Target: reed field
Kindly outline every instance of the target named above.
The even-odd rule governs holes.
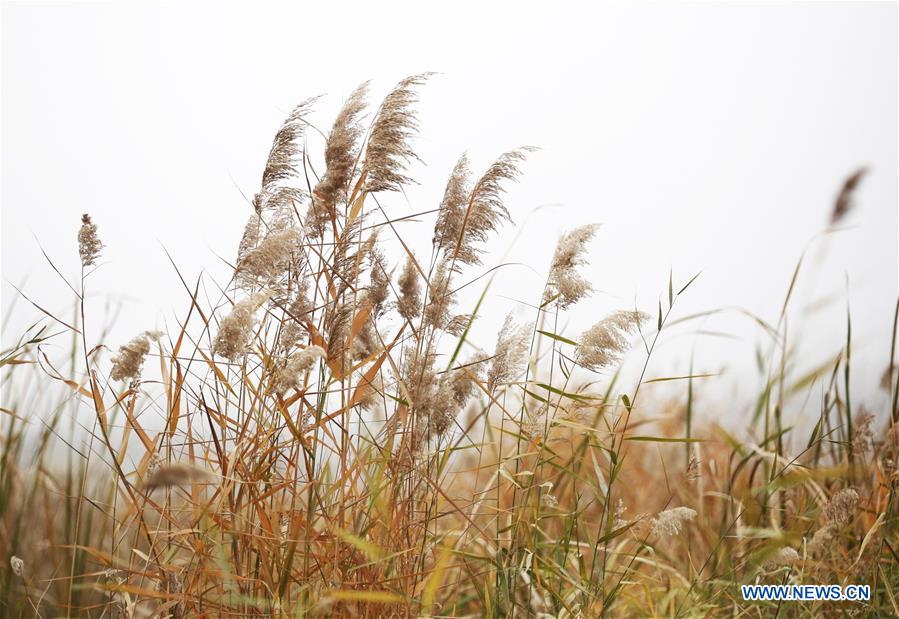
[[[755,360],[765,383],[750,399],[733,404],[746,431],[695,414],[694,401],[715,377],[700,372],[668,377],[653,369],[654,352],[671,328],[703,320],[680,311],[678,301],[702,282],[701,274],[672,275],[651,307],[623,306],[604,316],[591,309],[591,292],[603,285],[582,274],[602,231],[596,223],[572,221],[555,244],[542,289],[519,291],[527,310],[490,327],[493,341],[474,341],[470,332],[488,306],[506,303],[490,293],[497,271],[489,246],[514,234],[515,206],[504,193],[526,170],[530,146],[503,153],[483,168],[461,157],[448,176],[441,204],[414,204],[415,215],[393,213],[380,199],[415,182],[418,95],[429,75],[401,80],[381,102],[370,102],[366,83],[352,93],[331,125],[316,115],[316,99],[299,103],[276,132],[239,246],[226,259],[233,274],[229,282],[187,277],[172,259],[176,322],[114,342],[91,324],[93,273],[117,257],[104,244],[104,222],[85,215],[68,223],[81,266],[49,263],[73,302],[65,315],[48,310],[38,290],[22,289],[13,310],[34,323],[0,358],[0,606],[4,617],[740,617],[899,616],[899,501],[896,496],[899,455],[899,380],[892,356],[883,360],[884,411],[852,398],[852,317],[848,309],[833,330],[846,333],[842,352],[799,374],[786,318],[803,265],[784,275],[779,321],[755,320],[765,343]],[[740,586],[748,584],[869,584],[868,601],[743,601]],[[847,177],[830,211],[836,224],[851,210],[863,169]],[[815,423],[798,423],[795,410],[813,394],[820,404]],[[568,332],[566,317],[580,313],[596,318],[584,332]],[[650,397],[647,384],[676,384],[677,399]],[[428,222],[428,243],[410,238],[404,223]],[[637,370],[620,372],[625,357]]]

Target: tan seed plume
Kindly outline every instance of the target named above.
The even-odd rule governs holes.
[[[367,192],[390,191],[398,191],[412,180],[406,174],[408,162],[417,158],[408,141],[418,133],[418,122],[413,106],[418,100],[417,89],[429,78],[430,74],[421,74],[408,77],[403,80],[386,96],[379,109],[373,123],[365,153],[366,187]]]
[[[23,560],[14,555],[10,557],[10,566],[15,576],[22,577],[24,573],[25,565]]]
[[[313,366],[317,360],[324,358],[326,354],[325,350],[318,346],[313,345],[291,355],[283,367],[274,373],[272,380],[272,391],[277,394],[282,395],[290,389],[295,389],[301,387],[303,374]]]
[[[100,240],[97,233],[97,226],[92,221],[90,216],[85,213],[82,217],[82,224],[78,234],[79,250],[82,266],[87,267],[95,264],[104,245]]]
[[[297,259],[301,239],[299,231],[293,228],[288,228],[268,235],[254,248],[248,251],[238,265],[236,273],[239,281],[247,287],[265,286],[285,275]]]
[[[651,534],[657,537],[676,536],[680,534],[685,525],[696,517],[697,511],[687,507],[677,507],[660,512],[656,517],[651,520],[652,527]]]
[[[516,181],[521,174],[519,165],[534,148],[530,147],[523,147],[505,153],[498,158],[475,183],[470,193],[467,204],[461,211],[450,211],[446,223],[447,232],[438,231],[441,237],[446,237],[446,254],[452,257],[455,262],[468,265],[477,265],[481,263],[480,257],[484,250],[483,243],[489,238],[489,234],[497,230],[502,221],[512,221],[503,199],[506,189],[506,183]],[[449,237],[451,231],[455,238]]]
[[[433,243],[437,251],[444,249],[452,256],[461,231],[461,227],[469,199],[469,165],[467,157],[464,153],[456,163],[447,182],[435,225]]]
[[[350,96],[337,116],[326,143],[324,156],[326,168],[321,180],[316,186],[313,192],[316,205],[324,212],[323,217],[333,214],[335,206],[340,202],[345,200],[357,156],[356,147],[363,131],[359,118],[365,109],[368,81],[358,87]]]
[[[835,224],[842,220],[851,211],[854,206],[854,195],[862,179],[867,173],[867,169],[863,168],[858,170],[847,178],[842,186],[834,205],[831,215],[831,225]]]
[[[268,294],[258,293],[237,303],[229,314],[221,320],[218,331],[213,344],[213,352],[232,361],[237,361],[245,354],[254,326],[254,314],[267,299]]]
[[[310,98],[297,105],[287,117],[276,134],[263,172],[262,181],[263,190],[267,190],[278,183],[299,175],[297,164],[302,154],[302,143],[307,125],[306,117],[309,113],[316,98]]]
[[[308,287],[308,281],[302,279],[293,299],[287,308],[280,335],[279,343],[286,352],[290,352],[305,336],[306,330],[304,323],[312,309],[307,297]]]
[[[638,311],[627,310],[615,312],[603,319],[582,334],[579,345],[576,351],[576,361],[580,366],[593,370],[598,370],[617,362],[620,356],[628,347],[628,336],[638,330],[641,325],[649,318],[647,314]]]
[[[560,237],[555,250],[549,276],[550,285],[547,291],[547,299],[557,296],[557,301],[561,309],[569,307],[592,292],[592,285],[578,272],[577,268],[586,264],[587,243],[594,237],[600,225],[596,224],[590,224],[567,232]]]
[[[451,274],[447,260],[442,260],[431,280],[430,295],[425,311],[425,324],[437,329],[443,329],[448,326],[450,319],[450,311],[453,305],[453,296],[450,287]]]
[[[420,276],[413,259],[412,256],[408,256],[403,270],[398,281],[399,289],[399,297],[397,305],[397,309],[401,316],[408,320],[412,320],[421,313],[421,291]]]
[[[155,489],[186,485],[187,484],[212,481],[215,477],[210,471],[194,465],[183,463],[160,463],[148,476],[141,485],[142,490],[151,491]]]
[[[386,261],[382,252],[379,248],[375,247],[370,254],[370,282],[367,291],[367,299],[372,305],[372,317],[376,319],[380,317],[386,309],[386,305],[390,292],[390,277],[385,268]]]
[[[151,340],[157,340],[160,334],[151,332],[145,332],[135,337],[127,344],[120,347],[117,354],[112,359],[112,366],[110,377],[116,381],[134,380],[139,378],[145,357],[149,353]]]
[[[490,368],[487,377],[488,388],[492,390],[498,386],[514,380],[523,370],[527,362],[528,349],[534,326],[533,323],[516,324],[511,314],[508,314],[498,335],[496,347]]]
[[[856,508],[859,501],[859,496],[856,490],[852,488],[844,488],[839,491],[830,499],[823,512],[825,523],[830,526],[840,528],[848,524],[854,517]]]

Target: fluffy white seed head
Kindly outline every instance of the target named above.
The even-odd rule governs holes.
[[[675,536],[679,535],[687,523],[693,520],[697,514],[696,510],[686,507],[678,507],[666,510],[660,513],[651,521],[652,527],[651,531],[653,535],[658,537]]]
[[[579,345],[576,351],[576,360],[579,365],[594,370],[598,370],[617,362],[623,352],[627,350],[629,345],[628,336],[638,330],[641,325],[648,319],[648,315],[639,311],[618,311],[604,318],[582,334]]]
[[[316,361],[325,357],[326,353],[324,349],[316,345],[311,345],[291,355],[283,366],[272,375],[272,392],[282,395],[290,389],[295,389],[301,387],[303,375],[314,365]]]
[[[547,298],[557,297],[557,301],[560,307],[564,309],[572,305],[592,292],[592,285],[578,271],[578,267],[586,264],[587,243],[592,239],[599,227],[599,224],[590,224],[567,232],[560,237],[555,250],[549,276],[550,285],[547,290]]]
[[[532,323],[516,324],[510,313],[506,318],[497,338],[496,348],[488,374],[487,379],[488,388],[492,390],[497,386],[511,381],[522,372],[526,364],[530,341],[534,327]]]
[[[213,352],[232,361],[238,360],[245,354],[255,323],[254,314],[267,299],[268,295],[260,292],[237,303],[226,317],[221,320],[218,331],[213,344]]]
[[[91,266],[95,264],[104,245],[100,240],[97,233],[97,227],[92,221],[90,216],[85,213],[82,217],[82,225],[78,232],[79,252],[83,267]]]

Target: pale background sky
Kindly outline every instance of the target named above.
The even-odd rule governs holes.
[[[504,268],[482,328],[482,344],[488,348],[504,311],[523,307],[507,299],[532,300],[540,288],[558,233],[588,222],[602,222],[588,271],[599,292],[572,314],[565,332],[574,336],[608,310],[636,305],[653,313],[673,268],[676,285],[703,271],[680,305],[678,316],[715,308],[743,308],[775,322],[797,258],[812,238],[826,228],[834,198],[844,178],[863,164],[870,167],[844,230],[812,246],[800,284],[792,333],[803,338],[802,363],[810,366],[834,356],[845,339],[846,280],[852,307],[856,396],[883,405],[876,386],[888,359],[890,330],[897,296],[897,4],[830,3],[754,4],[384,3],[187,4],[174,3],[4,3],[2,11],[2,268],[4,312],[15,284],[47,308],[70,316],[66,288],[42,258],[37,242],[73,280],[79,271],[75,238],[81,213],[90,211],[107,246],[102,269],[90,279],[98,314],[107,299],[125,304],[107,344],[115,347],[135,333],[184,315],[186,296],[163,251],[164,245],[190,280],[205,269],[225,282],[227,274],[217,255],[232,260],[250,208],[240,194],[254,194],[274,132],[293,105],[310,95],[323,94],[315,121],[326,130],[343,100],[360,81],[373,79],[373,101],[409,73],[438,71],[421,96],[421,137],[414,143],[425,165],[413,168],[420,185],[385,200],[396,215],[437,207],[447,175],[460,153],[467,150],[477,170],[507,149],[524,144],[540,146],[507,202],[519,228],[507,228],[486,263],[497,264],[520,232],[506,259],[523,265]],[[752,350],[763,338],[749,320],[731,311],[706,320],[701,330],[732,333],[737,340],[681,332],[667,340],[652,376],[684,370],[694,349],[696,371],[726,371],[715,387],[720,394],[757,389]],[[7,345],[36,314],[21,304],[4,324],[3,341]],[[429,248],[430,230],[410,228],[420,252]]]

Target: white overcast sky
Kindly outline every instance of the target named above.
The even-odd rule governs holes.
[[[682,300],[678,315],[718,308],[743,308],[775,322],[796,261],[814,236],[826,228],[830,209],[842,180],[861,165],[871,168],[843,230],[811,245],[800,281],[791,335],[801,339],[802,364],[812,365],[836,355],[845,338],[845,303],[851,301],[858,394],[877,403],[876,385],[889,357],[889,335],[897,294],[897,4],[831,3],[417,3],[4,3],[2,6],[2,267],[4,311],[15,283],[45,307],[69,315],[67,290],[40,254],[39,243],[67,276],[79,272],[75,239],[81,213],[91,212],[107,245],[102,269],[91,279],[95,312],[108,300],[125,304],[107,344],[116,346],[132,334],[184,315],[186,297],[162,247],[191,280],[203,270],[225,277],[218,255],[232,260],[249,208],[241,194],[253,195],[274,132],[294,103],[322,93],[315,120],[326,129],[343,100],[360,81],[372,79],[375,100],[403,76],[424,71],[440,72],[422,91],[419,186],[385,200],[395,215],[436,207],[452,163],[466,149],[477,168],[510,147],[539,145],[507,203],[519,227],[507,229],[487,261],[521,263],[502,270],[495,291],[496,309],[484,319],[494,333],[500,314],[537,295],[558,233],[589,222],[602,222],[588,271],[599,292],[566,321],[571,336],[610,309],[638,306],[652,313],[673,269],[676,284],[703,272]],[[693,350],[698,371],[727,371],[729,384],[756,389],[752,350],[763,339],[751,322],[732,310],[704,321],[701,330],[732,333],[736,340],[684,332],[668,340],[654,375],[684,369]],[[8,344],[34,313],[21,304],[4,325],[3,342]],[[429,231],[410,227],[422,252],[429,248]]]

